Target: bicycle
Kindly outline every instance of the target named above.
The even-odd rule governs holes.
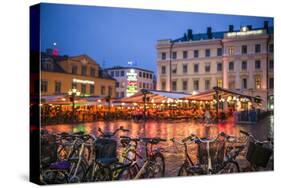
[[[96,140],[94,144],[94,152],[95,150],[94,156],[93,156],[91,165],[87,168],[86,173],[87,178],[85,178],[89,181],[109,181],[117,179],[120,171],[127,166],[129,166],[129,164],[120,163],[117,157],[117,140],[111,138],[116,135],[116,133],[120,131],[125,132],[129,132],[129,130],[127,129],[123,129],[125,128],[121,126],[113,132],[103,132],[99,127],[98,129],[98,133],[99,131],[100,135]]]
[[[244,171],[260,171],[261,168],[268,168],[269,163],[271,166],[269,167],[269,169],[273,170],[273,140],[271,138],[267,138],[267,140],[261,141],[257,139],[251,134],[248,132],[241,130],[240,129],[240,133],[246,136],[245,146],[246,150],[246,159],[249,163],[249,164],[248,168],[245,168]]]
[[[139,157],[140,159],[144,160],[144,162],[140,168],[135,162],[134,165],[131,165],[126,168],[121,172],[120,177],[126,176],[129,179],[151,178],[164,177],[165,175],[165,159],[162,153],[163,149],[161,148],[156,148],[155,150],[154,146],[158,144],[160,142],[164,142],[167,140],[157,137],[153,137],[155,138],[138,138],[140,139],[134,141],[138,142],[141,142],[145,144],[145,158],[141,157],[135,150],[135,156]]]
[[[85,179],[85,175],[88,164],[87,160],[86,160],[83,155],[86,151],[86,147],[90,156],[92,152],[93,154],[92,147],[93,143],[96,138],[92,135],[85,135],[82,133],[77,133],[73,134],[64,134],[63,138],[65,138],[64,136],[71,138],[66,145],[70,146],[70,150],[68,152],[67,158],[51,163],[47,169],[42,173],[43,180],[48,184],[59,183],[70,183],[83,182]],[[64,146],[65,146],[67,142],[63,142]]]
[[[175,143],[184,146],[185,159],[178,172],[178,176],[204,175],[209,174],[221,174],[226,172],[224,171],[236,172],[240,172],[239,166],[235,159],[237,155],[238,150],[235,151],[235,155],[230,155],[231,152],[229,151],[229,155],[227,155],[225,147],[225,143],[226,141],[230,142],[234,142],[234,137],[227,135],[222,132],[217,135],[214,139],[202,139],[193,134],[185,138],[180,141],[173,138],[169,140]],[[194,163],[188,153],[188,145],[196,143],[197,145],[198,154],[197,155],[199,163],[197,164]],[[222,136],[223,140],[219,140]],[[230,151],[234,151],[233,147]]]

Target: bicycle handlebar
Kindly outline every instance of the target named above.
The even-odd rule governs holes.
[[[125,132],[129,132],[129,129],[125,129],[123,128],[125,127],[121,126],[118,128],[113,132],[105,132],[107,133],[103,132],[100,128],[98,128],[98,132],[100,132],[103,138],[104,137],[111,138],[113,136],[118,132],[120,131]]]

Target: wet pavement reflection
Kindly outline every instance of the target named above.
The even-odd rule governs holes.
[[[124,135],[129,136],[133,138],[142,137],[160,137],[168,140],[172,138],[181,139],[185,138],[191,134],[194,134],[200,137],[214,138],[217,134],[221,132],[225,132],[226,134],[239,137],[241,136],[239,131],[242,130],[248,131],[250,132],[259,139],[263,140],[269,137],[273,138],[273,116],[268,116],[256,124],[240,125],[234,124],[231,120],[226,123],[222,123],[215,125],[209,125],[207,126],[201,123],[182,121],[161,121],[163,122],[149,121],[145,122],[123,121],[105,122],[105,121],[89,123],[79,124],[70,124],[50,125],[42,127],[47,130],[51,133],[55,133],[66,132],[72,133],[73,131],[82,129],[89,134],[99,135],[98,128],[100,128],[105,131],[110,131],[112,132],[119,127],[122,126],[131,131],[127,133],[118,132],[115,139],[119,139],[119,136]],[[184,159],[183,151],[181,146],[176,147],[170,140],[166,142],[162,142],[157,146],[164,148],[165,151],[164,154],[166,162],[166,176],[176,176],[178,170]],[[193,147],[191,147],[189,152],[192,156],[193,160],[196,160],[196,155]]]

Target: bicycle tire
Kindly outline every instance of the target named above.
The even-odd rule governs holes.
[[[240,172],[240,168],[238,162],[234,161],[228,161],[228,163],[227,161],[225,165],[224,163],[224,166],[222,170],[221,169],[220,174],[227,173],[238,173]]]
[[[86,181],[85,176],[86,178],[87,164],[85,161],[85,159],[82,159],[80,163],[80,168],[76,175],[76,177],[72,177],[72,172],[69,172],[69,182],[74,183],[84,182]],[[70,159],[71,165],[74,169],[75,169],[78,162],[78,159]]]
[[[158,152],[153,155],[149,164],[146,168],[146,173],[144,175],[145,178],[156,178],[165,177],[165,159],[162,153]],[[159,159],[162,164],[158,165],[157,165],[157,159]],[[160,167],[160,169],[158,168],[154,168],[156,167],[156,164],[159,168]],[[157,174],[155,173],[159,173],[158,175],[160,176],[156,176]]]
[[[182,164],[182,165],[179,170],[178,175],[179,176],[196,176],[205,174],[203,169],[200,167],[191,167],[185,164]]]
[[[140,169],[138,165],[136,163],[135,165],[124,168],[119,174],[118,176],[118,180],[128,180],[132,179],[136,176]]]
[[[106,168],[102,167],[100,168],[95,172],[95,176],[93,177],[93,181],[111,181],[112,179],[112,175],[111,170],[110,168]]]

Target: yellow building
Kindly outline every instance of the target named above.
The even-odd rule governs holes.
[[[116,80],[112,78],[103,72],[98,64],[92,59],[86,55],[79,55],[81,56],[69,57],[49,57],[47,56],[41,59],[41,96],[52,95],[58,95],[67,94],[71,88],[75,88],[80,91],[82,96],[103,96],[101,97],[111,96],[111,98],[115,98],[116,94]]]

